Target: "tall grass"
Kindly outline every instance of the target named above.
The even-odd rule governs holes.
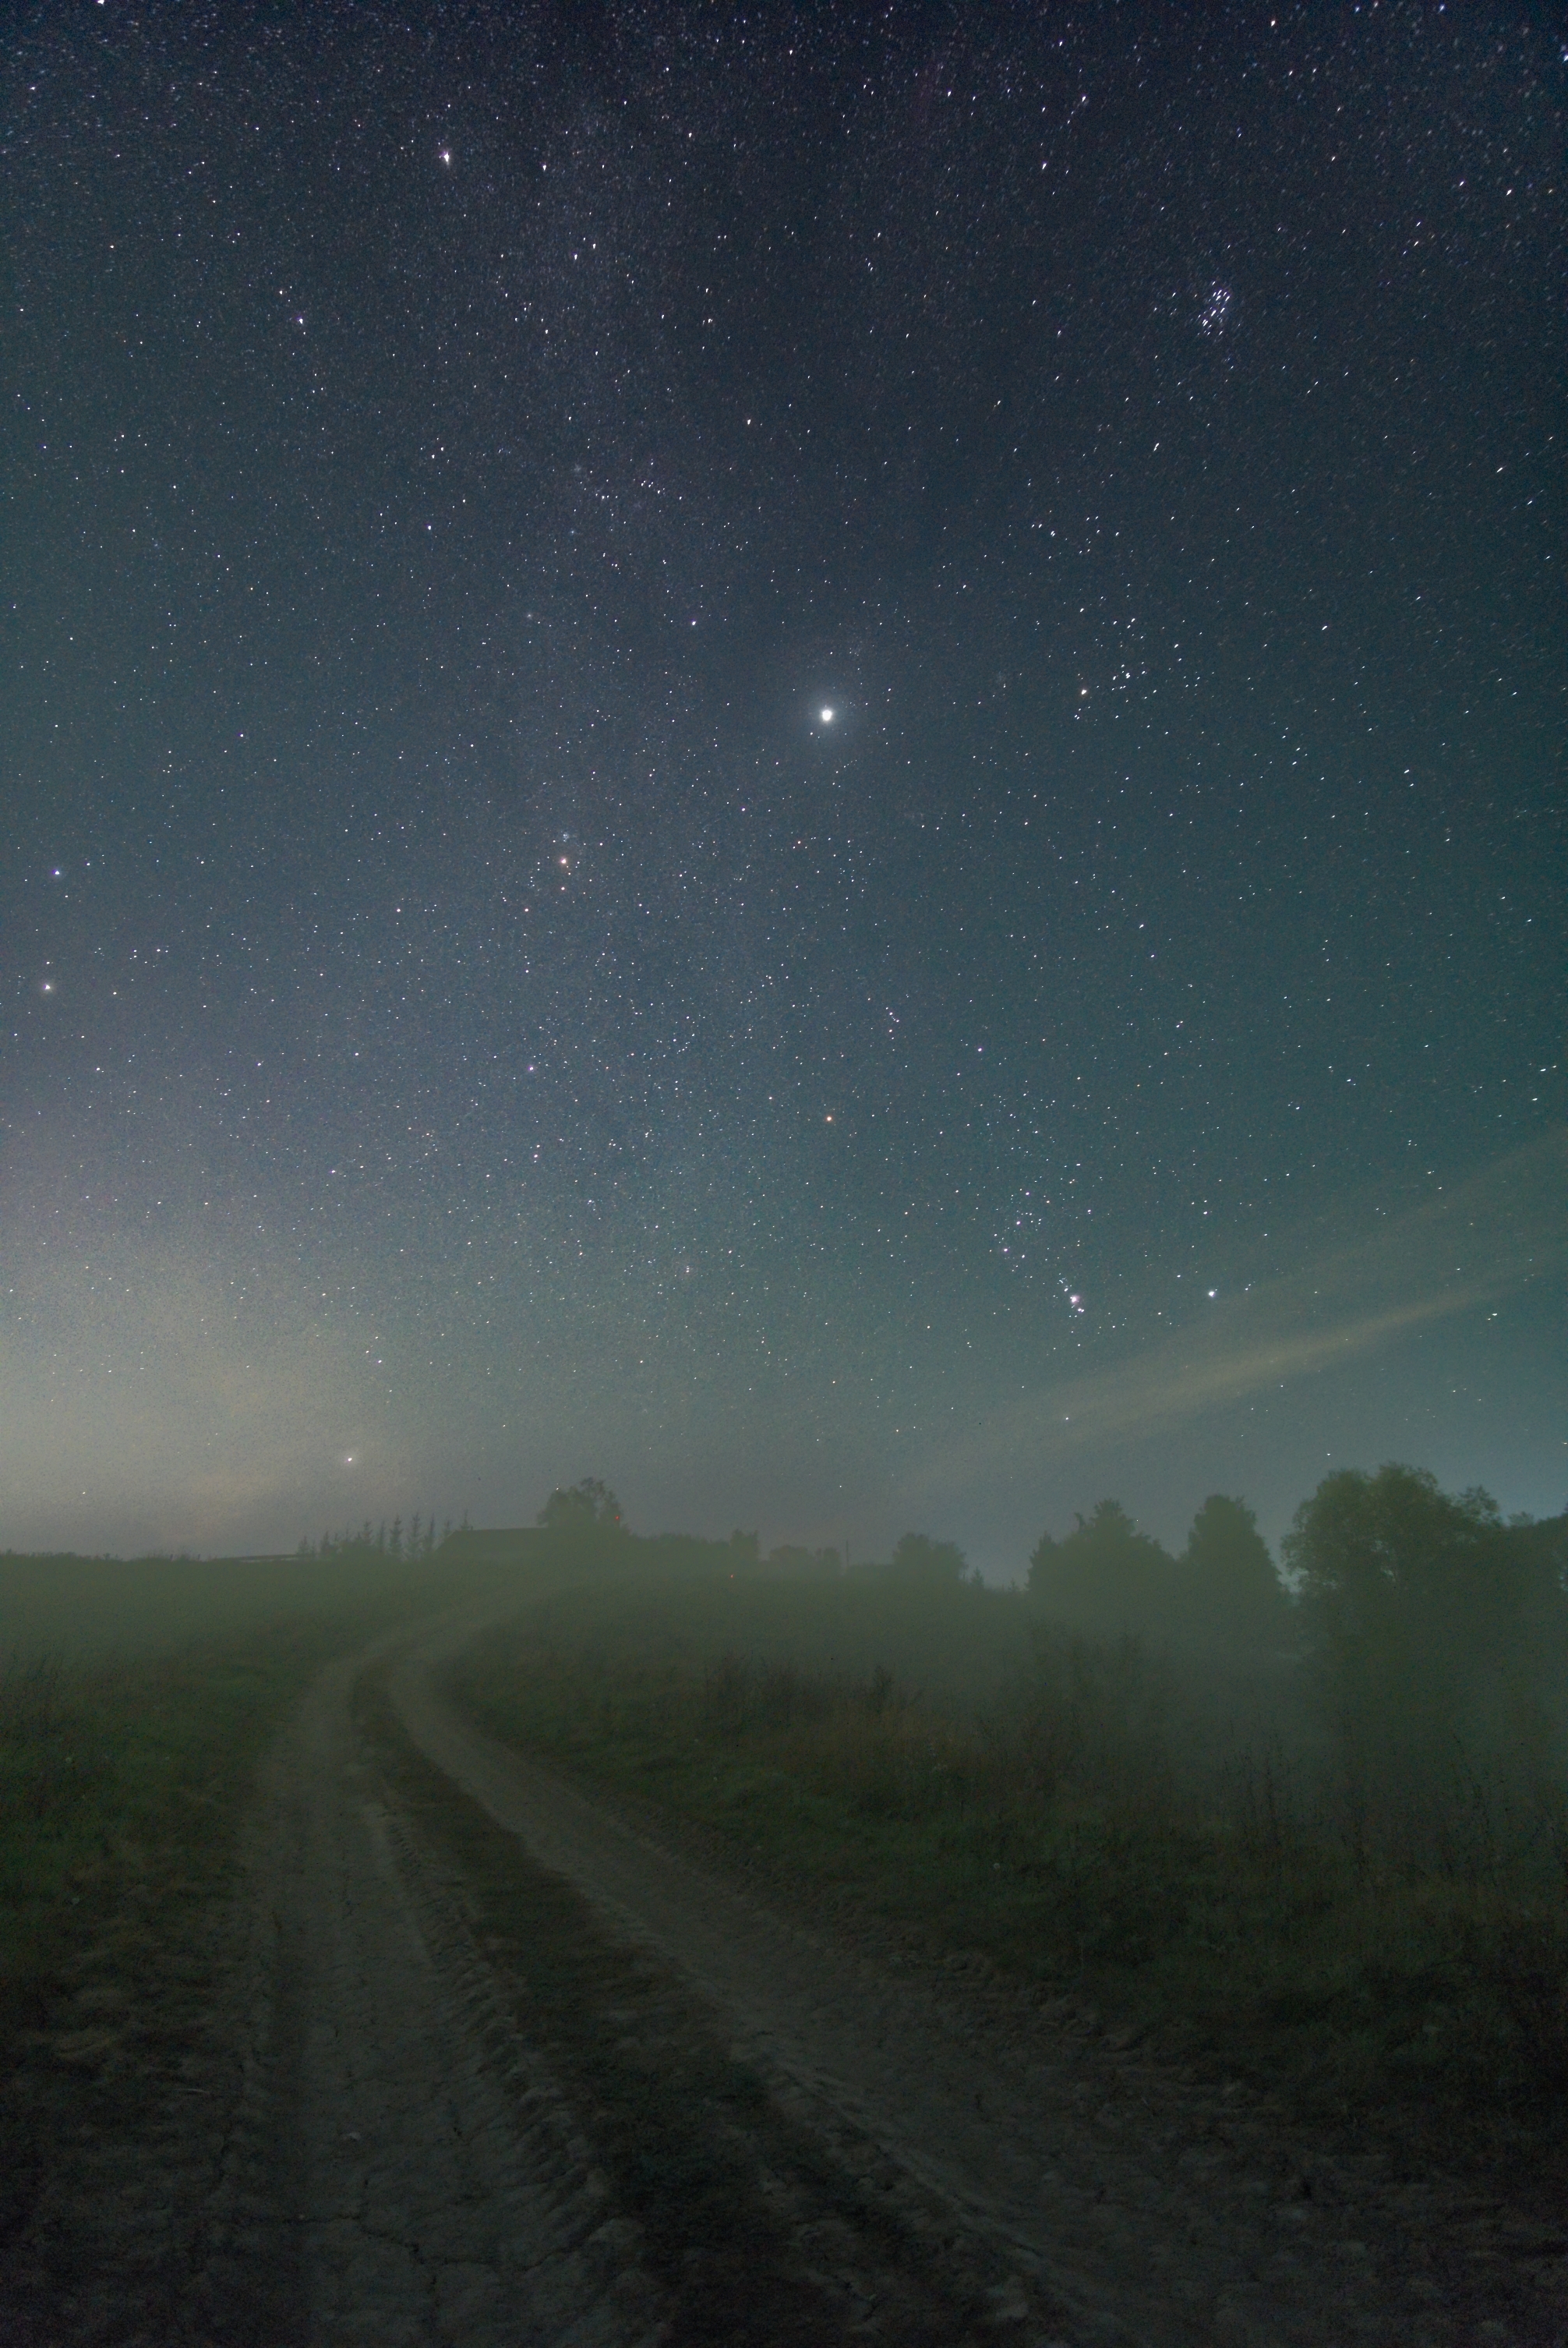
[[[1547,2139],[1568,2091],[1568,1877],[1561,1798],[1521,1748],[1406,1752],[1316,1711],[1298,1688],[1275,1704],[1280,1729],[1226,1711],[1228,1691],[1128,1641],[1102,1645],[1014,1617],[1024,1653],[984,1696],[911,1683],[886,1666],[845,1668],[777,1636],[758,1654],[729,1641],[738,1617],[727,1593],[709,1603],[707,1642],[689,1591],[626,1608],[613,1627],[600,1601],[556,1604],[543,1623],[466,1662],[456,1692],[497,1733],[704,1821],[790,1883],[850,1891],[894,1947],[912,1936],[948,1954],[968,1950],[1026,1986],[1285,2089],[1306,2109],[1361,2125],[1376,2113],[1453,2144]],[[802,1599],[819,1641],[826,1601]]]

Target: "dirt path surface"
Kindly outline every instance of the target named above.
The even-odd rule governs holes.
[[[804,1921],[676,1828],[650,1828],[487,1738],[440,1696],[440,1670],[482,1621],[473,1612],[333,1664],[281,1734],[264,1768],[231,1899],[172,1981],[154,1981],[115,2026],[143,2068],[118,2121],[112,2096],[87,2110],[75,2154],[0,2261],[0,2348],[832,2348],[851,2341],[907,2348],[1071,2348],[1565,2347],[1564,2243],[1547,2228],[1509,2233],[1507,2213],[1304,2148],[1275,2112],[1027,2010],[999,1984],[915,1963],[864,1929]]]
[[[264,2276],[280,2337],[323,2343],[454,2343],[454,2348],[562,2343],[616,2348],[657,2330],[655,2299],[553,2082],[518,2036],[464,1932],[384,1800],[352,1725],[349,1701],[360,1659],[330,1669],[272,1756],[263,1783],[266,1827],[251,1855],[251,1902],[260,1925],[251,2013],[259,2023],[249,2107],[213,2210],[212,2269],[202,2281],[221,2322],[231,2326],[250,2271]]]
[[[1014,2000],[987,2000],[946,1977],[905,1978],[881,1956],[777,1914],[739,1883],[479,1733],[436,1694],[433,1650],[406,1656],[389,1676],[388,1692],[415,1744],[545,1867],[578,1886],[613,1931],[652,1952],[692,1982],[743,2057],[847,2160],[917,2238],[941,2232],[989,2285],[994,2322],[1019,2337],[1070,2343],[1399,2343],[1401,2348],[1568,2340],[1562,2294],[1532,2288],[1530,2274],[1560,2276],[1561,2258],[1511,2260],[1494,2210],[1454,2202],[1419,2183],[1389,2184],[1377,2161],[1327,2163],[1238,2090],[1207,2087],[1023,2014]]]

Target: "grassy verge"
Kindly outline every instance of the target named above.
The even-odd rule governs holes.
[[[1568,2082],[1568,1907],[1547,1850],[1468,1839],[1371,1839],[1305,1797],[1277,1765],[1237,1757],[1227,1773],[1191,1766],[1159,1675],[1134,1652],[1042,1640],[1032,1667],[988,1714],[912,1696],[885,1671],[857,1678],[722,1651],[640,1659],[634,1624],[610,1638],[602,1617],[582,1636],[561,1611],[466,1660],[453,1692],[493,1734],[565,1764],[599,1786],[694,1822],[799,1897],[849,1899],[874,1930],[995,1972],[1117,2031],[1258,2082],[1318,2126],[1380,2137],[1407,2158],[1564,2178],[1562,2123]]]

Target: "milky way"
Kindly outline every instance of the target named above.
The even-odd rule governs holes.
[[[563,1478],[608,1476],[633,1522],[881,1547],[910,1524],[959,1541],[998,1576],[1106,1491],[1172,1540],[1210,1489],[1240,1492],[1274,1533],[1328,1467],[1404,1457],[1538,1512],[1564,1504],[1563,918],[1563,59],[1542,24],[1484,8],[896,11],[109,5],[12,14],[1,154],[8,236],[1,1112],[0,1545],[267,1547],[411,1507],[515,1523]]]

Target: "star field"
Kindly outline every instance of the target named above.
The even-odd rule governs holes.
[[[0,1545],[266,1547],[411,1505],[521,1522],[557,1481],[607,1475],[634,1521],[878,1548],[917,1522],[1002,1574],[1107,1489],[1171,1539],[1210,1489],[1244,1493],[1273,1533],[1328,1467],[1406,1457],[1540,1513],[1564,1503],[1563,336],[1564,53],[1541,16],[1430,5],[1044,11],[103,5],[14,18],[0,149],[8,229],[0,1068]]]

